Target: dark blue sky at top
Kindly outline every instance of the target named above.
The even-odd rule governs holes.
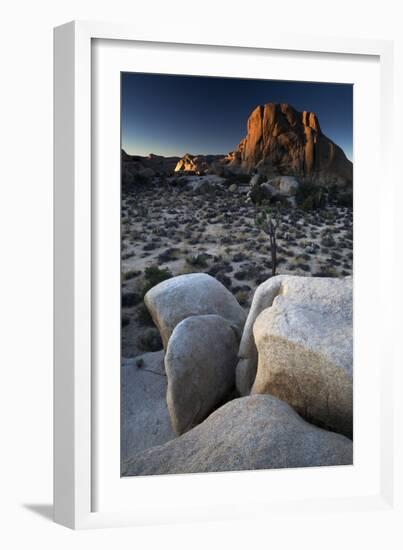
[[[257,105],[272,102],[290,104],[299,111],[312,111],[316,113],[323,132],[344,150],[347,156],[352,160],[353,122],[353,85],[285,81],[166,75],[133,73],[122,73],[122,147],[129,154],[147,155],[153,153],[166,156],[173,155],[181,156],[187,152],[194,154],[225,154],[234,149],[246,133],[246,124],[248,116]]]

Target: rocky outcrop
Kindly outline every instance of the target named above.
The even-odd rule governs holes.
[[[172,441],[137,454],[126,460],[123,465],[123,475],[138,475],[211,472],[340,465],[352,464],[353,456],[352,442],[344,436],[323,430],[306,422],[287,404],[272,396],[266,395],[256,395],[231,401],[210,415],[204,422],[185,434]]]
[[[175,167],[175,172],[180,172],[182,171],[196,173],[203,173],[207,172],[212,164],[216,162],[220,162],[224,157],[223,155],[191,155],[190,153],[186,153],[181,159],[179,159]]]
[[[230,322],[239,340],[241,336],[246,316],[244,311],[235,298],[222,284],[213,277],[204,273],[192,273],[171,278],[153,287],[145,296],[144,300],[156,326],[160,332],[165,350],[173,330],[180,321],[190,316],[214,314],[219,315]]]
[[[323,185],[351,186],[353,175],[352,163],[348,159],[341,148],[323,134],[317,116],[312,112],[305,111],[299,112],[288,104],[267,103],[256,107],[249,116],[247,123],[247,134],[240,142],[236,149],[225,155],[194,155],[187,153],[182,157],[164,157],[151,154],[147,157],[131,156],[122,151],[122,181],[127,184],[133,184],[138,174],[144,175],[144,170],[152,170],[154,175],[169,175],[179,172],[202,174],[209,172],[225,177],[233,174],[258,172],[269,179],[285,176],[297,178],[300,183],[308,182]]]
[[[235,381],[235,368],[237,359],[238,343],[230,323],[222,317],[217,315],[202,315],[189,317],[180,322],[175,328],[169,340],[165,360],[165,367],[168,381],[167,394],[167,402],[173,428],[177,435],[181,435],[205,419],[229,394],[234,387]]]
[[[238,365],[237,384],[244,393],[254,375],[256,360],[258,356],[257,372],[251,392],[272,394],[286,401],[305,418],[318,424],[352,437],[353,404],[352,279],[348,277],[343,279],[277,276],[262,284],[256,291],[244,331],[239,352],[243,362]]]
[[[121,373],[122,387],[122,410],[121,439],[122,445],[121,450],[123,459],[128,456],[154,446],[162,444],[176,437],[172,428],[166,401],[167,381],[164,365],[164,352],[147,353],[132,359],[123,359]]]
[[[242,139],[237,148],[228,160],[228,166],[235,168],[242,168],[245,172],[250,173],[255,170],[262,174],[269,176],[294,176],[301,180],[323,184],[351,185],[352,181],[352,164],[347,158],[341,148],[322,133],[317,117],[314,113],[305,111],[301,112],[295,110],[290,104],[281,104],[270,103],[263,105],[259,105],[253,110],[247,121],[247,135]]]
[[[139,182],[143,183],[144,181],[157,175],[161,176],[162,175],[168,176],[173,174],[176,165],[180,157],[167,157],[151,154],[147,157],[136,155],[128,155],[123,149],[121,153],[122,167],[122,183],[128,186],[133,185]]]

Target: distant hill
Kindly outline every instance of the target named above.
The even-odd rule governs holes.
[[[136,176],[148,178],[157,175],[172,175],[180,158],[175,156],[170,157],[166,157],[159,155],[151,154],[147,156],[130,155],[123,150],[121,151],[122,167],[122,184],[129,184],[134,183]]]

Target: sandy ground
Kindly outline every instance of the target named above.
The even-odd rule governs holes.
[[[248,310],[255,288],[262,282],[271,276],[271,259],[268,236],[255,225],[256,206],[246,200],[247,186],[239,186],[231,192],[223,179],[215,177],[209,191],[200,195],[191,188],[191,184],[204,178],[192,177],[189,185],[175,183],[175,179],[154,182],[148,186],[122,193],[122,357],[133,357],[146,351],[154,351],[160,347],[159,339],[147,314],[142,299],[144,284],[144,269],[155,265],[162,269],[168,269],[173,276],[193,272],[207,272],[214,276],[233,292],[243,307]],[[307,212],[297,209],[288,208],[281,211],[279,227],[277,232],[278,258],[277,274],[289,274],[311,276],[343,276],[352,274],[353,257],[352,208],[329,206],[324,209]]]

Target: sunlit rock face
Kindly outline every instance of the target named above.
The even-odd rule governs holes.
[[[288,104],[269,103],[257,106],[250,115],[247,122],[247,135],[242,139],[234,152],[229,156],[227,161],[230,167],[239,167],[247,173],[254,171],[270,176],[286,175],[321,184],[351,185],[352,181],[352,164],[347,158],[342,149],[323,134],[316,113],[306,111],[300,112]]]
[[[220,161],[224,158],[223,155],[193,155],[187,152],[177,163],[175,168],[175,172],[186,171],[186,172],[203,173],[207,172],[214,161],[215,162]]]

